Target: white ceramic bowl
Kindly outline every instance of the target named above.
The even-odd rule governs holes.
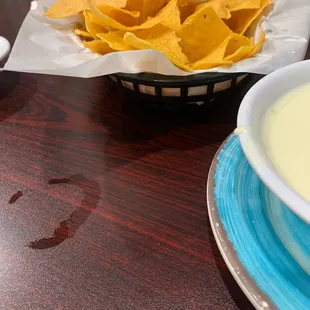
[[[4,38],[0,36],[0,61],[7,55],[10,49],[10,45],[8,41]]]
[[[275,103],[278,98],[293,89],[303,84],[310,82],[310,60],[304,61],[288,66],[276,71],[265,77],[252,87],[243,100],[239,110],[237,124],[238,128],[244,128],[244,131],[239,130],[241,146],[251,166],[266,186],[285,204],[296,214],[310,225],[310,203],[304,199],[294,190],[280,177],[270,161],[262,142],[262,126],[264,118],[269,106]]]

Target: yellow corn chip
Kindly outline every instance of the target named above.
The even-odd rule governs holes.
[[[191,67],[195,70],[202,70],[202,69],[206,70],[217,66],[226,65],[231,65],[233,61],[224,61],[225,53],[228,43],[228,39],[226,39],[214,50],[209,54],[208,55],[192,64]]]
[[[78,29],[75,29],[75,33],[79,36],[81,36],[87,38],[93,38],[91,34],[88,32],[84,30],[80,29],[76,28]]]
[[[99,34],[97,36],[98,38],[104,41],[114,50],[119,51],[124,51],[129,50],[132,48],[131,47],[125,44],[123,39],[124,35],[124,32],[120,31],[116,31],[112,32]]]
[[[97,8],[100,12],[100,13],[125,26],[131,27],[134,26],[138,25],[138,17],[140,16],[140,12],[134,11],[130,11],[122,9],[115,8],[108,6],[101,6]],[[99,16],[98,16],[94,14],[94,22],[95,22],[103,26],[103,27],[106,26],[102,21]]]
[[[92,52],[97,53],[103,55],[113,52],[114,52],[114,50],[110,48],[108,44],[106,42],[99,40],[95,40],[91,41],[83,41],[84,46],[92,51]]]
[[[136,25],[138,20],[137,17],[139,16],[139,12],[129,12],[132,14],[127,14],[127,11],[120,9],[115,9],[110,7],[102,6],[98,9],[103,13],[119,22],[127,24],[132,24]],[[99,17],[95,14],[91,12],[90,17],[91,22],[95,23],[95,24],[99,25],[107,30],[109,30],[112,28],[108,25],[105,25]]]
[[[145,22],[148,18],[149,17],[153,17],[157,15],[161,9],[165,7],[165,5],[171,0],[128,0],[127,3],[126,9],[130,10],[131,11],[133,10],[141,12],[139,22],[140,24]]]
[[[201,60],[198,61],[191,66],[192,69],[195,70],[206,70],[211,69],[215,67],[224,66],[228,66],[233,64],[233,62],[232,61],[228,61],[222,60],[222,61],[210,59],[207,56]]]
[[[177,66],[181,68],[186,68],[186,65],[188,62],[186,55],[184,55],[179,44],[179,40],[176,35],[174,31],[169,29],[159,33],[155,35],[149,35],[150,31],[142,32],[139,33],[140,37],[137,37],[135,34],[128,32],[125,34],[124,39],[125,44],[129,45],[137,49],[155,49],[163,54],[172,62]]]
[[[253,46],[241,46],[236,52],[229,56],[225,58],[225,60],[230,61],[234,63],[235,63],[243,59],[248,55],[250,54],[253,49]]]
[[[160,11],[161,10],[166,6],[169,1],[170,0],[155,0],[157,1],[151,0],[144,0],[143,3],[143,7],[142,11],[145,19],[148,17],[153,17],[157,15]]]
[[[225,52],[224,57],[234,54],[240,47],[245,46],[252,47],[253,43],[253,40],[248,38],[244,36],[239,34],[233,33],[233,34],[229,36],[227,40],[227,44]]]
[[[170,17],[162,22],[161,24],[177,32],[180,31],[181,27],[181,23],[180,12],[178,5],[177,7],[176,5]]]
[[[232,11],[236,11],[246,9],[259,9],[261,5],[261,0],[234,0],[232,1],[228,0],[224,0],[227,1],[229,10]]]
[[[141,17],[142,17],[141,21],[142,23],[146,21],[148,17],[153,17],[157,15],[167,4],[170,1],[168,0],[155,0],[157,1],[151,0],[143,0],[143,4]]]
[[[260,1],[262,0],[209,0],[208,2],[204,3],[201,4],[197,6],[196,11],[206,7],[212,7],[219,17],[223,19],[230,19],[231,17],[231,12],[246,9],[259,9],[260,7]]]
[[[228,55],[232,55],[241,47],[246,46],[253,49],[252,40],[238,34],[233,33],[227,37],[223,42],[208,55],[203,58],[204,59],[199,60],[192,65],[193,69],[197,70],[200,69],[209,69],[221,65],[231,65],[234,61],[234,59],[224,58]]]
[[[183,51],[187,56],[190,62],[195,62],[203,58],[209,54],[227,38],[232,32],[226,25],[218,16],[212,8],[207,7],[200,10],[195,13],[186,19],[182,26],[178,36],[182,39],[180,43]]]
[[[71,16],[90,9],[89,4],[89,0],[58,0],[51,6],[45,15],[46,16],[50,18],[62,18]],[[94,0],[95,4],[98,6],[104,5],[109,6],[116,8],[122,8],[126,6],[127,0]]]
[[[175,6],[177,5],[177,0],[172,0],[153,18],[148,20],[142,24],[141,25],[133,26],[128,26],[124,25],[112,18],[102,13],[96,5],[94,1],[95,0],[88,0],[90,1],[91,11],[97,15],[97,17],[101,24],[110,27],[120,30],[124,30],[131,31],[146,29],[151,28],[159,24],[165,20],[170,18],[173,14],[175,10]]]
[[[233,31],[240,34],[244,34],[255,20],[258,16],[260,16],[266,7],[270,4],[271,4],[271,0],[259,0],[261,1],[260,8],[256,9],[247,9],[236,11],[231,14],[232,15],[230,19],[226,21],[226,23],[230,28]]]
[[[195,0],[178,0],[178,6],[180,11],[181,23],[183,23],[190,15],[194,14],[195,10],[197,5]]]
[[[103,5],[110,6],[116,8],[124,8],[127,4],[127,0],[96,0],[96,4],[99,6]]]
[[[265,33],[262,33],[262,34],[259,40],[256,44],[249,46],[240,46],[240,47],[236,52],[231,55],[225,57],[225,60],[229,61],[233,61],[235,63],[246,58],[252,57],[254,55],[261,49],[264,43],[265,39]]]
[[[240,34],[232,33],[216,48],[208,55],[202,59],[192,64],[192,68],[196,70],[201,69],[208,69],[212,68],[216,66],[230,65],[242,59],[251,52],[257,51],[257,45],[261,46],[261,42],[256,45],[253,45],[253,40],[246,37]]]
[[[134,18],[138,18],[140,16],[140,12],[138,11],[131,11],[119,8],[115,8],[110,6],[102,5],[103,6],[98,6],[98,7],[102,13],[109,15],[111,17],[113,17],[113,12],[117,17],[117,14],[120,14],[120,16],[124,15],[125,17],[126,15]]]
[[[95,23],[92,22],[91,17],[93,14],[89,11],[84,11],[83,13],[84,17],[85,25],[87,31],[95,40],[98,33],[106,32],[105,31],[105,29],[99,25]]]
[[[74,15],[88,9],[88,0],[58,0],[51,6],[45,15],[46,16],[50,18],[62,18]]]
[[[208,8],[212,8],[220,18],[225,19],[229,19],[231,16],[230,11],[228,7],[228,0],[212,0],[205,3],[203,3],[197,6],[196,11],[196,12],[202,9]]]
[[[123,13],[131,16],[135,18],[138,18],[140,16],[140,12],[138,11],[131,11],[123,9],[119,9],[121,8],[117,9],[119,11]]]
[[[130,11],[137,11],[142,12],[143,6],[143,4],[144,0],[127,0],[127,3],[125,9],[129,10]]]
[[[169,29],[161,24],[159,24],[155,26],[154,27],[141,30],[137,30],[133,32],[138,38],[147,39],[161,36],[161,34],[165,33],[170,30]],[[179,37],[178,40],[180,40]]]

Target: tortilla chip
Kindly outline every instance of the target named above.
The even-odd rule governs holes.
[[[201,4],[197,6],[196,11],[196,12],[201,9],[204,8],[208,7],[212,7],[219,17],[223,19],[230,19],[231,17],[231,12],[232,12],[245,9],[259,9],[261,0],[211,0],[209,1]]]
[[[209,54],[225,40],[232,32],[222,20],[218,16],[212,8],[207,7],[198,11],[186,19],[181,28],[180,32],[178,32],[178,36],[182,39],[180,43],[183,51],[187,56],[190,62],[195,62],[203,58]]]
[[[272,3],[271,0],[259,0],[261,1],[260,8],[256,9],[245,9],[233,12],[230,14],[232,15],[230,19],[226,21],[226,23],[229,27],[230,29],[236,33],[243,34],[247,31],[256,18],[259,17],[267,6]]]
[[[228,37],[227,39],[223,41],[220,45],[209,54],[208,55],[192,64],[191,67],[195,70],[206,70],[217,66],[226,65],[230,65],[234,62],[230,61],[226,61],[224,60],[226,49],[229,41]]]
[[[46,17],[53,18],[62,18],[74,15],[88,9],[88,0],[58,0],[53,4],[45,14]]]
[[[178,5],[180,13],[181,23],[182,24],[190,15],[194,14],[197,5],[195,0],[178,0]]]
[[[119,11],[123,13],[131,16],[135,18],[139,18],[140,16],[141,15],[139,11],[131,11],[123,9],[116,9]]]
[[[224,58],[233,54],[240,48],[246,46],[253,49],[252,40],[238,34],[232,33],[217,47],[208,55],[203,58],[204,59],[199,60],[192,65],[193,69],[208,69],[212,68],[216,66],[225,65],[230,65],[234,63],[234,59],[228,59]]]
[[[253,40],[248,38],[244,36],[239,34],[233,33],[233,34],[229,36],[227,40],[227,44],[225,52],[224,57],[226,57],[233,54],[241,47],[245,46],[252,47],[253,45]]]
[[[102,13],[96,5],[94,1],[95,0],[88,0],[90,1],[91,11],[97,15],[97,19],[100,20],[100,23],[109,27],[120,30],[131,31],[146,29],[151,28],[159,24],[165,20],[170,18],[173,14],[175,10],[175,8],[177,4],[177,0],[172,0],[153,18],[148,20],[142,24],[141,25],[133,26],[128,26],[124,25],[112,18]]]
[[[91,41],[83,41],[84,46],[92,51],[92,52],[97,53],[103,55],[113,52],[114,52],[114,50],[110,48],[108,44],[106,42],[99,40],[95,40]]]
[[[131,50],[132,48],[128,45],[125,44],[123,39],[124,35],[124,32],[120,31],[113,31],[115,32],[104,33],[98,34],[97,37],[105,42],[114,50],[118,51],[122,51]]]
[[[233,64],[233,62],[232,61],[228,61],[222,60],[222,61],[210,59],[209,59],[207,55],[206,57],[192,65],[191,68],[194,70],[206,70],[221,66],[229,66]]]
[[[157,1],[151,0],[144,0],[143,3],[143,13],[145,17],[149,17],[149,16],[153,17],[157,15],[160,11],[161,10],[166,6],[169,1],[170,0],[155,0]]]
[[[76,29],[75,30],[75,34],[78,34],[76,35],[81,36],[87,38],[93,38],[91,34],[85,30],[83,30],[78,28]]]
[[[261,38],[257,44],[253,45],[253,40],[239,34],[233,33],[225,39],[216,49],[214,49],[211,53],[205,57],[192,64],[192,68],[195,70],[204,69],[209,69],[218,66],[230,65],[243,59],[249,55],[250,53],[255,54],[260,47],[264,44]]]
[[[116,8],[122,8],[126,7],[127,3],[127,0],[96,0],[96,4],[99,6],[104,5]]]
[[[127,3],[126,9],[130,10],[139,11],[140,13],[139,24],[143,23],[149,18],[147,17],[152,17],[156,16],[161,9],[165,7],[165,5],[170,1],[168,0],[128,0]]]
[[[261,0],[237,0],[229,1],[231,0],[226,0],[228,3],[228,7],[230,11],[236,11],[246,9],[259,9],[261,5]]]
[[[137,11],[141,12],[143,7],[143,4],[144,0],[127,0],[127,3],[125,9],[129,10],[130,11]]]
[[[212,1],[212,0],[205,3],[203,3],[197,6],[196,11],[196,12],[202,9],[208,8],[212,8],[221,19],[229,19],[231,16],[230,11],[228,7],[228,0],[219,0],[221,1],[215,0]]]
[[[261,48],[264,42],[265,38],[264,32],[257,43],[253,45],[253,40],[241,35],[233,33],[215,49],[207,56],[191,65],[194,70],[209,69],[218,66],[231,65],[246,58],[250,57],[257,53]]]
[[[178,5],[177,7],[176,5],[170,17],[162,22],[161,24],[177,32],[180,31],[181,27],[181,23],[180,12]]]
[[[117,22],[121,24],[129,27],[138,25],[138,19],[140,15],[140,12],[136,11],[130,11],[122,9],[110,7],[111,6],[101,6],[97,8],[101,13],[109,17]],[[96,24],[97,23],[104,27],[105,25],[98,16],[95,15]]]
[[[89,0],[58,0],[51,6],[45,15],[46,17],[53,18],[63,18],[78,14],[86,10],[90,10],[89,4]],[[127,0],[94,0],[96,5],[99,6],[103,5],[110,6],[116,8],[122,8],[126,6],[127,2]]]
[[[120,13],[120,16],[122,16],[121,14],[130,16],[134,18],[138,18],[140,16],[140,12],[138,11],[130,11],[125,9],[119,8],[115,8],[111,6],[105,5],[100,5],[102,6],[98,6],[100,10],[104,13],[109,15],[113,13],[113,12]]]
[[[137,49],[153,49],[158,51],[165,55],[167,58],[177,66],[181,68],[186,68],[186,64],[188,63],[188,59],[184,54],[179,44],[179,40],[176,35],[174,31],[168,29],[159,33],[150,35],[150,29],[145,32],[141,31],[138,36],[132,33],[128,32],[125,34],[124,39],[125,44],[129,45]]]
[[[89,34],[95,39],[97,39],[97,34],[100,33],[105,32],[105,29],[99,25],[95,23],[93,23],[91,17],[93,14],[89,11],[84,11],[83,13],[85,24],[86,29]]]
[[[143,18],[142,22],[146,21],[148,17],[153,17],[155,16],[166,6],[169,1],[170,0],[144,0],[143,3],[142,14],[142,18]]]
[[[244,59],[249,58],[258,53],[259,51],[262,47],[265,41],[265,33],[262,33],[260,38],[258,42],[255,44],[251,46],[241,46],[236,52],[231,55],[225,57],[225,60],[232,61],[235,63]]]

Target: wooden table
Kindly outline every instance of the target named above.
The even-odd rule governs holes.
[[[162,310],[203,309],[253,309],[231,276],[220,255],[210,228],[206,208],[206,181],[210,164],[218,147],[235,126],[238,107],[244,94],[257,77],[253,77],[246,86],[207,111],[193,110],[176,112],[160,111],[129,99],[106,84],[103,78],[83,79],[4,72],[0,74],[0,147],[1,155],[0,200],[0,309],[99,309],[110,310],[158,309]],[[13,42],[30,5],[30,0],[0,0],[0,33]]]

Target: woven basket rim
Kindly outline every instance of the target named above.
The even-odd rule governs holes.
[[[160,85],[164,86],[169,84],[170,86],[184,84],[189,86],[193,85],[193,86],[201,84],[216,83],[228,80],[237,78],[244,75],[249,73],[227,73],[207,72],[185,76],[178,76],[164,75],[153,73],[136,73],[138,74],[118,73],[110,75],[120,80],[130,82],[147,85]]]

